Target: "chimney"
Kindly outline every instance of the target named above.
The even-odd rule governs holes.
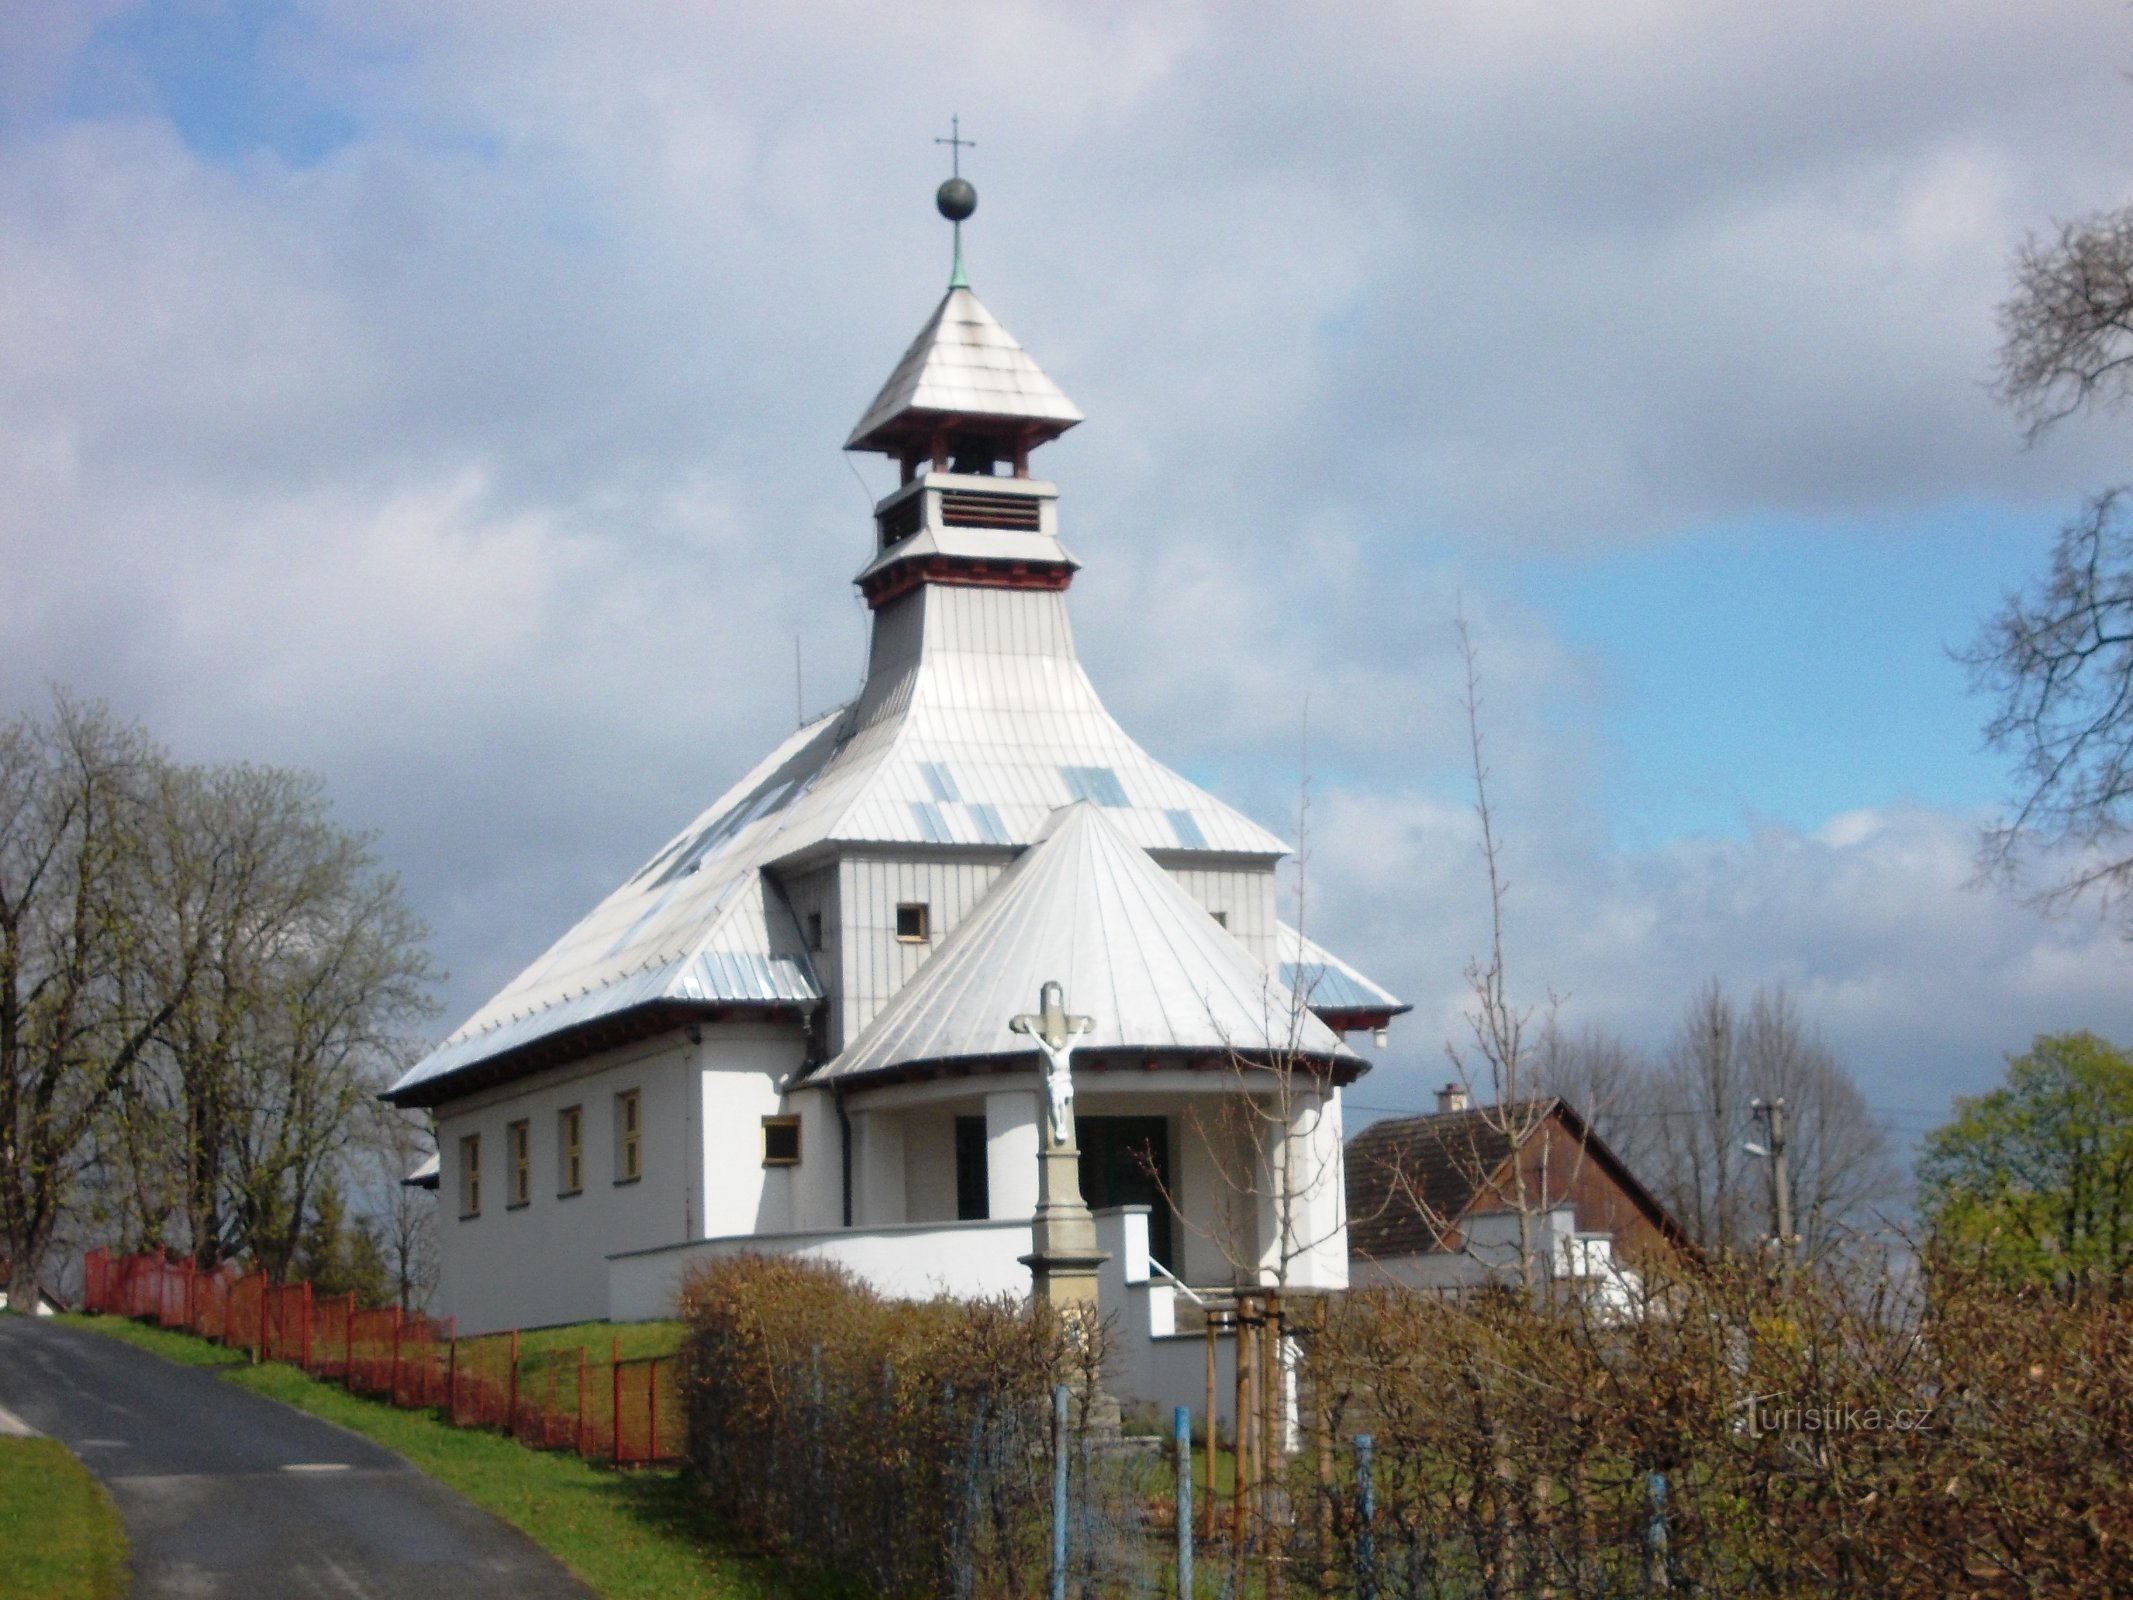
[[[1463,1112],[1469,1108],[1469,1096],[1465,1087],[1457,1083],[1448,1083],[1436,1092],[1438,1114]]]

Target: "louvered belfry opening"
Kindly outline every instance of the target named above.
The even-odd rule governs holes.
[[[922,522],[923,505],[921,500],[914,497],[893,506],[879,515],[880,548],[885,550],[917,532]]]
[[[1041,508],[1036,499],[1021,495],[967,490],[946,490],[941,493],[942,522],[950,526],[1037,532],[1041,525]]]

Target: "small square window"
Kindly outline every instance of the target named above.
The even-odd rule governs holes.
[[[615,1182],[619,1184],[638,1181],[642,1175],[641,1095],[639,1091],[631,1089],[615,1096],[616,1168]]]
[[[767,1116],[762,1119],[763,1139],[763,1165],[770,1166],[799,1164],[801,1151],[800,1138],[801,1134],[800,1119],[794,1116]]]
[[[1226,911],[1217,910],[1211,913],[1213,920],[1220,926],[1227,929],[1228,925],[1228,916]]]
[[[896,913],[896,936],[899,941],[910,942],[926,942],[930,936],[929,906],[925,903],[904,903],[897,906]]]
[[[580,1193],[583,1186],[583,1116],[581,1107],[573,1106],[560,1111],[558,1119],[558,1165],[560,1181],[559,1192],[563,1197]]]
[[[820,952],[823,948],[823,918],[821,912],[810,912],[807,918],[807,945],[809,950]]]
[[[461,1215],[464,1219],[479,1216],[481,1203],[480,1172],[480,1138],[477,1134],[463,1137],[459,1144],[460,1163]]]
[[[531,1181],[530,1170],[530,1123],[521,1119],[507,1125],[507,1142],[510,1164],[510,1198],[507,1208],[516,1209],[530,1204]]]

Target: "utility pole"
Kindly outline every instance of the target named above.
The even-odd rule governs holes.
[[[1755,1117],[1766,1126],[1766,1145],[1749,1144],[1745,1147],[1750,1154],[1770,1159],[1772,1166],[1774,1219],[1773,1245],[1781,1264],[1789,1264],[1796,1242],[1792,1229],[1791,1200],[1785,1124],[1786,1103],[1783,1097],[1768,1101],[1758,1097],[1751,1102]]]

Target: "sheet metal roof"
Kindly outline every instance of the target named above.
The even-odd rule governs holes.
[[[1060,980],[1071,1009],[1092,1016],[1094,1028],[1079,1041],[1081,1051],[1226,1053],[1292,1049],[1309,1056],[1360,1065],[1338,1036],[1307,1011],[1292,1019],[1289,992],[1129,837],[1105,807],[1084,799],[1058,814],[1040,841],[1013,864],[976,909],[843,1053],[816,1075],[816,1081],[853,1081],[915,1065],[1028,1054],[1031,1046],[1008,1028],[1011,1016],[1033,1009],[1045,981]]]
[[[882,448],[891,441],[896,421],[914,412],[1022,420],[1050,425],[1043,430],[1048,438],[1083,420],[1082,414],[968,288],[957,287],[947,293],[848,438],[846,449]]]
[[[1287,853],[1286,842],[1153,759],[1111,718],[1072,652],[1044,655],[957,647],[929,623],[921,657],[871,677],[821,772],[791,800],[775,852],[788,859],[824,843],[1023,845],[1034,841],[1054,810],[1083,797],[1097,799],[1143,850],[1222,853],[1272,859]],[[981,610],[1003,599],[1000,591],[935,588],[924,597],[928,607]]]
[[[759,870],[782,810],[819,770],[839,719],[833,714],[794,734],[392,1087],[392,1097],[564,1030],[660,1001],[739,1005],[813,1005],[822,995],[792,910]]]
[[[1278,978],[1287,990],[1303,993],[1310,1008],[1319,1013],[1379,1013],[1402,1014],[1413,1009],[1411,1003],[1405,1003],[1325,948],[1285,923],[1277,923]]]
[[[1035,841],[1055,811],[1086,794],[1108,801],[1105,818],[1145,851],[1206,851],[1270,858],[1286,853],[1286,843],[1154,760],[1108,715],[1067,643],[1065,655],[1020,655],[938,646],[931,630],[916,658],[872,677],[859,700],[795,732],[400,1081],[395,1095],[565,1029],[665,999],[722,1004],[812,1003],[822,996],[795,919],[761,869],[823,846],[874,844],[1020,847]],[[935,589],[925,603],[953,608],[997,602],[997,591]]]

